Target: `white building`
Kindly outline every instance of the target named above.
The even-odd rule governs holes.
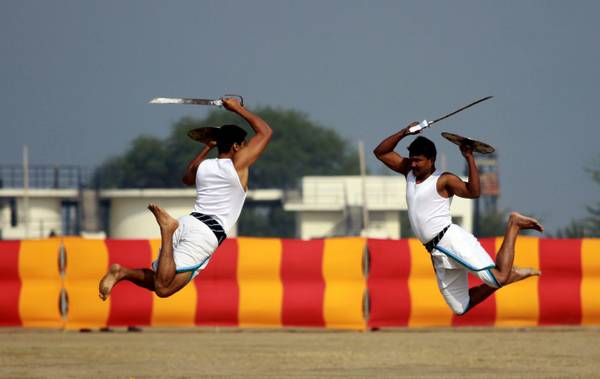
[[[390,238],[395,239],[413,235],[407,220],[406,183],[404,176],[367,176],[364,183],[360,176],[310,176],[302,178],[301,193],[296,196],[288,196],[284,204],[284,210],[297,212],[298,236],[303,239],[317,238],[338,235],[361,235],[379,238]],[[468,231],[472,231],[472,200],[455,197],[452,202],[451,213],[454,221]],[[366,215],[368,221],[368,228],[363,227],[363,219]],[[363,206],[364,202],[369,213],[363,216]],[[366,196],[362,196],[364,187]]]
[[[151,202],[158,203],[175,217],[187,214],[192,210],[195,198],[195,189],[115,189],[98,191],[70,189],[31,189],[26,192],[22,189],[0,188],[0,239],[44,238],[53,233],[60,235],[80,234],[91,237],[129,239],[160,238],[159,229],[152,215],[145,207]],[[360,176],[311,176],[302,178],[301,191],[263,190],[250,190],[247,196],[248,203],[282,206],[285,210],[296,213],[296,237],[304,239],[357,235],[395,239],[412,235],[407,219],[407,209],[405,197],[405,179],[401,176],[369,176],[364,183]],[[468,230],[472,231],[472,201],[454,197],[451,210],[454,221]],[[233,237],[238,234],[235,226],[228,236]],[[369,227],[362,226],[366,215]],[[363,211],[364,202],[369,212],[365,215]],[[366,190],[363,197],[363,186]]]
[[[116,189],[95,191],[91,190],[80,191],[75,189],[31,189],[26,192],[22,189],[0,188],[0,239],[46,238],[52,233],[59,235],[82,235],[95,238],[140,239],[160,238],[159,229],[152,215],[145,207],[151,202],[159,204],[175,217],[189,214],[193,208],[196,194],[194,189]],[[247,201],[269,202],[280,201],[283,197],[283,190],[250,190],[247,195]],[[230,237],[237,236],[236,226],[229,233]]]

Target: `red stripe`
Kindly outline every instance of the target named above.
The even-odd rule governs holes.
[[[368,239],[368,246],[370,257],[370,269],[367,283],[370,297],[370,314],[368,324],[369,328],[392,326],[408,326],[411,308],[411,304],[408,282],[411,267],[410,250],[407,239],[399,240],[382,240]]]
[[[323,252],[324,240],[303,241],[299,240],[282,239],[281,279],[283,286],[282,319],[283,326],[325,326],[323,307],[325,284],[322,272]]]
[[[195,321],[196,325],[201,325],[238,326],[238,320],[239,288],[237,277],[238,245],[236,239],[226,239],[213,255],[207,267],[193,280],[197,290],[197,301]]]
[[[1,241],[0,246],[0,326],[21,326],[22,324],[19,313],[19,298],[21,286],[21,281],[19,275],[19,257],[20,241]]]
[[[150,325],[151,321],[153,296],[149,290],[137,286],[127,281],[122,281],[113,289],[110,299],[110,311],[107,326],[139,326]],[[147,240],[105,240],[108,251],[109,259],[109,266],[116,263],[128,268],[140,269],[143,268],[150,268],[152,257],[150,245]]]
[[[452,324],[454,326],[494,326],[496,315],[496,307],[495,294],[492,295],[462,316],[453,315]],[[482,246],[495,261],[495,238],[484,238],[479,240]],[[469,288],[483,284],[482,280],[471,274],[469,274]]]
[[[540,305],[539,325],[570,324],[580,324],[582,318],[580,288],[582,279],[581,258],[581,239],[540,239],[540,267],[542,274],[539,280],[538,288]]]

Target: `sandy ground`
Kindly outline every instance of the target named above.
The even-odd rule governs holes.
[[[0,377],[7,378],[261,378],[386,378],[409,377],[477,378],[488,377],[549,378],[600,377],[600,329],[577,328],[513,330],[483,329],[390,330],[374,332],[294,331],[210,329],[168,330],[146,329],[138,333],[119,330],[109,333],[94,332],[88,333],[0,328]]]

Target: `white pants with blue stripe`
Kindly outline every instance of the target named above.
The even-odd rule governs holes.
[[[193,272],[192,279],[207,265],[212,255],[218,246],[218,242],[214,233],[207,225],[190,215],[185,215],[178,219],[179,225],[173,235],[173,254],[177,273],[184,272]],[[152,263],[152,268],[155,272],[158,267],[158,259]]]
[[[450,308],[457,314],[462,314],[468,310],[470,298],[469,293],[468,276],[469,272],[478,277],[487,285],[498,289],[500,285],[490,270],[496,267],[491,257],[483,248],[479,242],[474,236],[457,225],[452,224],[431,254],[433,264],[436,274],[439,289]]]

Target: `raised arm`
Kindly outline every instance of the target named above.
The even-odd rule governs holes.
[[[190,162],[186,168],[183,176],[182,181],[186,185],[191,186],[195,186],[196,174],[197,170],[200,164],[206,157],[211,149],[216,146],[216,141],[212,141],[205,145],[200,153]]]
[[[409,132],[409,128],[419,123],[417,122],[413,122],[403,129],[383,140],[373,151],[374,155],[388,167],[397,172],[407,175],[410,169],[410,159],[402,156],[394,151],[395,148],[399,142],[401,140],[408,135],[418,134],[418,132]]]
[[[467,182],[462,181],[459,177],[453,174],[443,174],[441,178],[438,182],[438,187],[440,184],[443,188],[438,188],[438,192],[441,192],[441,195],[448,197],[454,195],[465,198],[478,198],[480,195],[480,180],[478,170],[473,156],[473,152],[472,148],[466,145],[461,145],[460,148],[462,155],[466,158],[469,173]]]
[[[265,149],[272,136],[272,130],[268,124],[263,119],[244,108],[236,98],[223,98],[223,106],[227,109],[237,114],[246,120],[256,134],[250,138],[245,148],[240,150],[235,156],[233,162],[236,170],[243,170],[249,167],[255,162]]]

